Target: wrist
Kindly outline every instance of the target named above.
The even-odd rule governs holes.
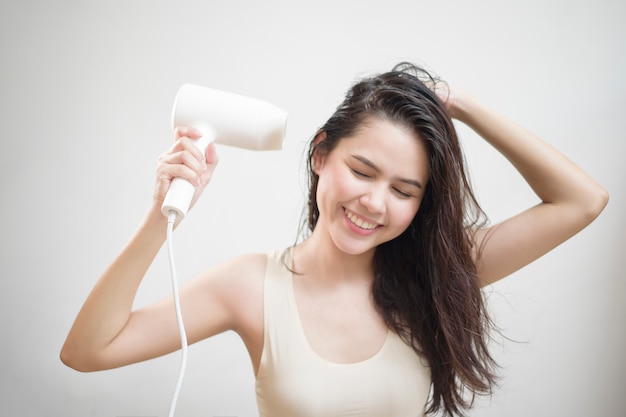
[[[143,219],[143,224],[149,228],[153,228],[156,230],[160,230],[165,231],[167,223],[167,218],[161,211],[161,204],[155,201],[153,201]]]
[[[473,97],[467,92],[463,91],[454,91],[454,93],[451,93],[448,99],[447,104],[449,113],[451,117],[460,121],[466,123],[470,116],[471,110],[471,102],[473,101]]]

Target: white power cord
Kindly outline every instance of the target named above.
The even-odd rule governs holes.
[[[169,417],[174,417],[176,405],[182,384],[185,372],[187,360],[187,354],[188,346],[186,333],[183,321],[180,303],[180,298],[178,290],[177,276],[174,259],[172,238],[174,225],[177,215],[176,211],[173,210],[169,212],[168,218],[167,231],[168,251],[170,263],[171,278],[174,302],[176,314],[180,335],[182,357],[178,380],[175,389],[170,406]]]

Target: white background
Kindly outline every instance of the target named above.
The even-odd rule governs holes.
[[[503,367],[501,386],[492,398],[480,400],[470,416],[623,416],[626,411],[625,260],[625,218],[626,3],[617,0],[413,1],[213,1],[3,1],[0,7],[0,154],[2,249],[0,256],[1,337],[0,414],[10,416],[166,416],[178,372],[179,354],[111,371],[82,374],[63,366],[57,356],[71,323],[92,285],[133,231],[150,202],[156,158],[171,142],[170,112],[176,89],[187,81],[270,101],[290,112],[284,152],[260,153],[220,147],[221,162],[212,186],[176,233],[177,260],[181,282],[222,259],[250,251],[269,251],[295,242],[305,187],[302,171],[303,145],[330,114],[356,77],[388,69],[401,59],[425,64],[453,85],[465,88],[555,145],[607,188],[612,198],[603,215],[587,229],[539,261],[486,290],[495,319],[511,342],[500,337],[492,349]],[[255,416],[254,377],[243,344],[231,333],[192,346],[177,416]],[[478,197],[494,222],[538,202],[508,163],[468,130],[460,128]],[[137,306],[170,293],[167,257],[162,251],[139,291]]]

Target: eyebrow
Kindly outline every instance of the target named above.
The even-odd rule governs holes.
[[[355,155],[351,155],[351,157],[357,160],[366,165],[378,173],[382,170],[375,164],[370,160],[360,155]],[[403,178],[399,178],[399,181],[407,184],[412,185],[418,188],[423,189],[423,187],[420,181],[413,179]]]

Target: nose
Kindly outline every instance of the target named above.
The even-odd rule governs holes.
[[[384,190],[382,186],[377,186],[373,185],[366,190],[362,195],[359,200],[362,205],[367,208],[370,213],[378,214],[382,214],[385,212],[386,202],[386,190]]]

